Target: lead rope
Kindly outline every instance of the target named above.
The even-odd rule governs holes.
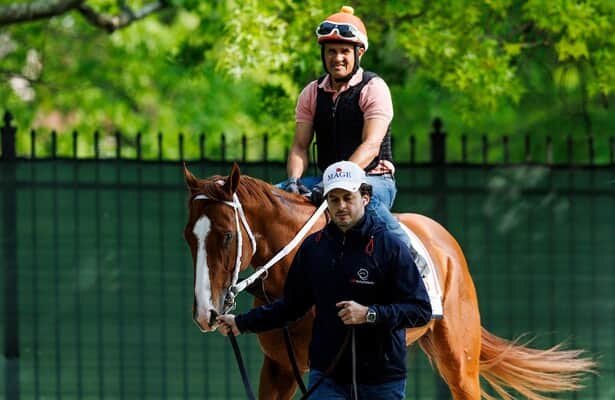
[[[250,400],[256,400],[253,390],[250,383],[249,379],[237,341],[235,335],[231,332],[229,332],[228,336],[231,343],[240,372],[246,393],[247,398]]]
[[[321,376],[309,389],[300,399],[301,400],[309,399],[307,398],[323,383],[324,379],[331,375],[331,374],[339,362],[345,350],[348,345],[351,334],[350,328],[348,329],[345,336],[341,347],[329,366],[323,373]]]
[[[356,351],[355,330],[353,326],[351,329],[351,336],[352,334],[351,341],[352,364],[352,382],[353,398],[354,400],[358,400],[357,384],[356,369]]]
[[[307,394],[307,389],[304,383],[300,373],[295,354],[294,349],[294,345],[287,324],[283,329],[286,349],[293,372],[296,381],[303,395]],[[261,279],[261,287],[263,295],[267,303],[271,305],[271,301],[265,289],[264,280],[265,279]]]

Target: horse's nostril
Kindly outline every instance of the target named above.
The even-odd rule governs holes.
[[[209,325],[211,326],[215,325],[216,321],[217,313],[215,310],[211,310],[210,312],[210,316]]]

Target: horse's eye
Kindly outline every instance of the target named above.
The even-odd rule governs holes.
[[[229,245],[233,237],[233,233],[230,231],[228,231],[224,233],[224,245],[227,246]]]

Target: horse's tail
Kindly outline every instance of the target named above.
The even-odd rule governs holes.
[[[597,363],[591,359],[582,357],[583,350],[563,350],[561,343],[546,350],[533,349],[527,346],[528,342],[520,344],[519,339],[511,342],[489,333],[486,329],[482,328],[480,362],[480,374],[486,380],[502,399],[507,400],[515,399],[506,389],[513,389],[526,398],[532,400],[542,400],[551,399],[544,394],[566,391],[574,391],[583,387],[581,380],[586,373],[596,373]],[[491,400],[495,399],[482,389],[482,397]]]

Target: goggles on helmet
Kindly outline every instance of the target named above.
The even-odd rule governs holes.
[[[324,38],[337,36],[342,39],[347,39],[354,42],[360,42],[366,49],[367,45],[367,38],[360,30],[353,25],[348,23],[336,23],[328,21],[323,21],[316,30],[316,34],[319,39]]]

